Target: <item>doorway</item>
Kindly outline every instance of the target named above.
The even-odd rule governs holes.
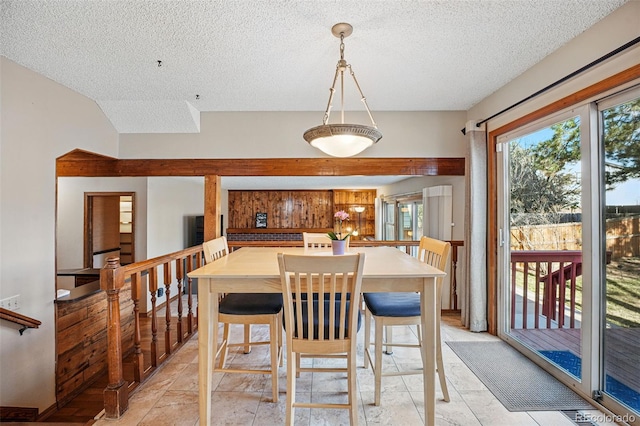
[[[101,193],[85,193],[84,236],[84,258],[83,262],[85,268],[99,269],[103,267],[108,257],[119,257],[122,265],[131,263],[135,261],[135,224],[134,220],[135,192],[103,192]]]

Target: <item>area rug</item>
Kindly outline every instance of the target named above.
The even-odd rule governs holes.
[[[445,342],[509,411],[548,411],[593,409],[592,405],[569,388],[520,353],[504,342]]]

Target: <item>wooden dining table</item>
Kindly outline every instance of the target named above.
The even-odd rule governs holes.
[[[211,399],[213,364],[218,345],[218,302],[220,293],[281,293],[281,283],[277,257],[278,253],[305,255],[331,255],[331,249],[307,249],[299,247],[244,247],[189,273],[189,278],[198,278],[198,344],[199,366],[199,417],[202,425],[211,423]],[[353,247],[348,249],[346,254],[359,252],[365,254],[365,260],[362,285],[362,292],[419,292],[421,296],[421,312],[423,336],[422,355],[423,362],[425,425],[435,425],[436,377],[436,279],[445,275],[445,273],[393,247]]]

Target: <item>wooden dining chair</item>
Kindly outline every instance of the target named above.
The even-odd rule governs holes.
[[[358,420],[356,378],[356,347],[357,333],[360,323],[360,311],[357,303],[351,303],[351,300],[360,300],[364,254],[340,256],[304,256],[279,253],[278,257],[284,302],[284,319],[287,353],[287,396],[286,425],[293,425],[295,407],[314,408],[334,408],[349,409],[351,425],[357,425]],[[296,378],[299,372],[346,372],[348,381],[348,403],[344,404],[315,402],[311,403],[296,402]],[[298,355],[311,358],[344,358],[347,362],[346,368],[301,367]]]
[[[303,243],[305,248],[331,248],[331,240],[326,233],[313,233],[303,232]]]
[[[216,356],[220,356],[218,366],[214,371],[229,373],[256,374],[271,374],[273,403],[278,401],[278,367],[282,360],[282,342],[281,319],[283,303],[282,295],[275,293],[230,293],[224,295],[219,302],[219,321],[224,323],[223,338],[220,346],[216,352]],[[245,355],[249,353],[252,345],[270,345],[270,369],[225,368],[229,348],[243,346]],[[218,261],[229,253],[226,237],[225,236],[203,243],[203,248],[206,263]],[[270,329],[270,336],[268,341],[251,341],[251,331],[250,326],[253,324],[268,324]],[[230,343],[230,324],[244,324],[244,343]]]
[[[416,293],[364,293],[365,311],[365,350],[364,365],[366,369],[372,364],[375,383],[375,393],[374,402],[376,406],[380,405],[382,377],[387,376],[422,374],[422,370],[416,370],[393,372],[382,372],[382,348],[384,344],[387,353],[391,353],[393,346],[420,348],[423,341],[420,326],[421,321],[420,294]],[[448,261],[451,247],[450,243],[423,236],[420,241],[418,253],[418,259],[439,269],[444,271]],[[443,395],[444,401],[450,402],[443,363],[440,327],[441,317],[441,298],[443,277],[436,278],[436,334],[435,338],[436,352],[436,367]],[[417,325],[418,344],[392,342],[392,326]],[[375,355],[373,361],[371,355],[370,329],[372,316],[375,322],[374,351]],[[383,329],[386,338],[383,344]]]

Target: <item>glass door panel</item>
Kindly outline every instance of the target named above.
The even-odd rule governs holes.
[[[601,121],[603,132],[604,152],[605,219],[606,251],[604,266],[605,275],[604,304],[602,389],[608,395],[640,416],[640,188],[640,98],[636,98],[601,110]]]
[[[509,271],[505,273],[506,333],[578,381],[581,377],[583,234],[582,219],[581,158],[581,119],[579,115],[566,115],[563,119],[508,139],[502,149],[507,151],[505,169],[507,181],[505,213],[508,217],[505,221],[504,242]]]
[[[421,198],[420,201],[413,200],[407,201],[398,201],[397,207],[398,217],[398,240],[419,240],[423,233],[423,204]],[[418,248],[411,246],[409,253],[417,257]]]

